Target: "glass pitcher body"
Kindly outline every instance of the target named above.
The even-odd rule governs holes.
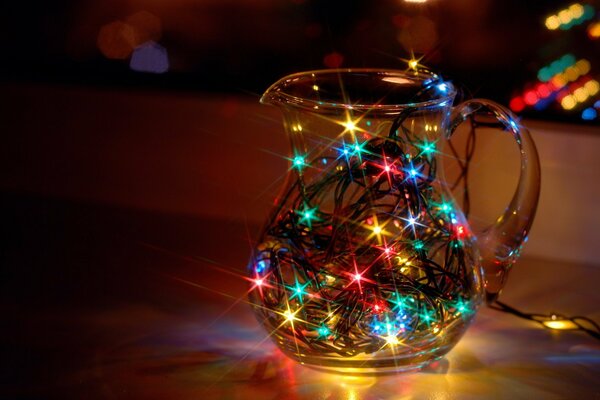
[[[327,370],[363,372],[401,371],[419,368],[447,353],[464,333],[484,299],[486,282],[484,278],[485,263],[466,219],[455,203],[440,173],[440,149],[453,128],[452,109],[455,92],[453,85],[432,74],[377,70],[326,70],[291,75],[276,83],[264,94],[262,102],[279,105],[283,109],[285,127],[291,142],[290,165],[283,189],[255,247],[249,267],[252,284],[249,298],[259,321],[284,353],[304,364]],[[525,237],[503,244],[508,251]]]

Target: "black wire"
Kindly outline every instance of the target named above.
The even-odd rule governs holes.
[[[442,199],[432,188],[437,172],[436,157],[422,150],[422,141],[404,124],[417,110],[408,108],[395,118],[386,137],[375,136],[362,143],[363,151],[350,157],[329,158],[324,169],[317,179],[304,181],[303,173],[282,198],[265,229],[253,264],[267,262],[269,270],[277,272],[268,276],[260,299],[253,290],[250,295],[260,319],[289,353],[322,354],[334,353],[346,357],[378,350],[386,343],[383,339],[373,334],[371,327],[365,325],[365,314],[374,315],[369,306],[374,299],[389,302],[396,293],[414,300],[408,321],[404,321],[411,336],[411,346],[420,347],[437,340],[427,319],[420,318],[425,313],[432,313],[441,330],[447,324],[459,328],[463,318],[456,310],[456,301],[468,301],[475,289],[464,246],[455,233],[453,214],[441,211]],[[389,221],[391,216],[404,219],[419,217],[420,223],[394,239],[409,258],[397,265],[382,258],[380,249],[374,249],[363,234],[365,221],[371,218]],[[293,302],[297,307],[299,300],[290,284],[294,282],[306,283],[314,296],[301,303],[299,319],[307,323],[281,324],[281,317]],[[302,325],[313,330],[324,322],[331,322],[333,341],[325,341],[306,336],[296,326]],[[353,282],[351,273],[355,268],[353,261],[368,266],[375,260],[362,287]],[[302,216],[303,210],[328,203],[328,197],[334,202],[331,211],[316,207],[315,218],[308,227]],[[380,168],[382,162],[391,161],[398,173],[382,174]],[[416,169],[419,174],[411,177],[408,171]],[[403,265],[413,272],[400,273]],[[412,247],[416,241],[422,243],[422,248]],[[307,165],[318,165],[317,159]],[[327,276],[334,277],[333,282],[327,281]]]
[[[571,329],[567,328],[563,330],[576,331],[580,331],[585,333],[598,340],[600,340],[600,326],[594,321],[588,317],[580,316],[566,317],[559,314],[550,314],[528,313],[519,310],[505,303],[496,300],[495,302],[489,305],[489,308],[514,315],[520,318],[536,322],[542,325],[543,327],[554,330],[562,330],[560,329],[552,328],[544,324],[544,322],[555,321],[569,321],[577,327],[576,329]]]

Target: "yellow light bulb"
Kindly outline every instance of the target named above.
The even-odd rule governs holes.
[[[558,17],[554,15],[552,15],[547,18],[545,22],[545,26],[550,30],[554,30],[558,29],[560,25],[560,21]]]
[[[574,3],[576,4],[572,4],[569,8],[570,13],[572,18],[577,19],[583,16],[584,12],[585,11],[583,6],[578,3]]]
[[[579,103],[586,101],[589,96],[588,92],[585,87],[580,87],[573,92],[574,97],[576,98],[577,102],[581,102]]]
[[[376,226],[373,228],[373,232],[377,235],[380,235],[382,231],[382,228],[378,226]]]
[[[542,321],[543,325],[551,329],[560,330],[574,330],[579,328],[576,324],[569,320],[563,320],[558,319],[554,320]]]
[[[565,71],[563,75],[567,78],[567,80],[571,82],[576,80],[579,76],[580,74],[578,68],[577,68],[573,66],[569,66]]]
[[[557,88],[561,88],[565,86],[567,82],[566,78],[562,75],[564,74],[556,74],[552,79],[552,84]]]
[[[576,104],[576,101],[574,97],[570,95],[566,95],[561,101],[561,105],[565,110],[569,110],[574,108]]]
[[[286,322],[292,323],[290,322],[292,322],[296,319],[295,314],[295,312],[291,312],[289,309],[283,313],[284,318],[285,316]]]
[[[598,22],[591,24],[588,28],[588,35],[593,39],[595,39],[600,38],[600,22]]]
[[[356,128],[356,124],[353,121],[349,120],[344,123],[344,127],[345,127],[347,131],[353,132]]]
[[[589,96],[593,96],[597,94],[600,90],[600,84],[597,80],[592,80],[587,82],[584,86]]]
[[[386,342],[386,344],[391,346],[398,345],[400,342],[396,336],[394,335],[388,335],[383,337]]]
[[[561,10],[558,14],[558,19],[559,19],[561,24],[566,24],[570,22],[572,18],[571,16],[571,12],[568,10]]]
[[[590,71],[591,65],[589,61],[585,59],[582,59],[578,61],[575,65],[580,75],[584,75],[586,74]]]
[[[416,59],[412,59],[408,61],[408,65],[410,69],[416,70],[418,67],[418,61]]]

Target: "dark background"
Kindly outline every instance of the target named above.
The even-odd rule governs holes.
[[[567,7],[573,2],[560,1],[429,0],[425,3],[410,3],[402,0],[362,1],[327,0],[179,0],[175,1],[121,0],[63,1],[48,2],[3,2],[0,14],[3,33],[0,37],[0,79],[11,82],[44,82],[176,90],[258,94],[279,77],[297,71],[335,66],[350,67],[384,67],[404,69],[411,54],[422,59],[421,63],[469,89],[471,94],[508,104],[510,99],[535,86],[537,70],[567,53],[590,60],[592,67],[591,76],[598,77],[599,49],[600,39],[592,40],[585,30],[598,17],[567,30],[547,30],[544,25],[545,18]],[[158,43],[168,54],[168,71],[158,74],[131,71],[129,63],[135,48],[150,41]],[[582,109],[593,105],[594,98],[585,105],[566,112],[554,101],[543,110],[525,109],[524,114],[531,117],[585,123],[581,118]],[[593,5],[598,12],[599,2],[588,0],[580,3]]]
[[[591,75],[598,78],[600,40],[589,40],[584,23],[567,31],[550,31],[544,28],[545,17],[572,3],[563,1],[430,0],[422,5],[396,0],[366,1],[317,0],[106,0],[27,2],[14,0],[0,4],[0,266],[0,399],[211,398],[247,398],[263,389],[274,398],[293,398],[304,389],[289,384],[289,365],[280,355],[274,363],[250,356],[245,346],[257,346],[265,338],[243,300],[248,287],[243,273],[250,250],[286,169],[287,146],[278,111],[258,104],[258,97],[274,80],[294,71],[340,66],[405,68],[412,51],[425,65],[469,89],[471,94],[505,103],[535,83],[538,69],[568,52],[591,61]],[[540,208],[529,247],[555,248],[544,257],[581,255],[586,265],[524,258],[512,275],[506,301],[526,310],[597,316],[597,232],[597,132],[597,128],[554,124],[535,137],[544,171]],[[463,351],[450,361],[465,368],[464,387],[470,389],[473,379],[479,379],[481,396],[505,389],[520,395],[519,370],[535,388],[544,376],[549,396],[591,397],[596,374],[581,335],[564,336],[486,309]],[[525,110],[524,117],[591,124],[581,119],[582,106],[567,113],[556,102],[543,111]],[[132,69],[132,56],[147,44],[168,58],[150,59],[141,71]],[[424,393],[447,393],[444,374],[434,388],[425,374],[416,376]],[[255,381],[258,361],[270,363],[274,378]],[[415,390],[404,381],[390,381],[391,394]],[[500,193],[498,180],[490,179],[489,186]],[[548,356],[555,353],[565,358],[556,363]],[[219,387],[210,386],[221,376]]]

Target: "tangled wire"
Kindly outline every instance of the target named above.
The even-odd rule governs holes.
[[[409,108],[395,119],[385,137],[375,136],[364,142],[343,147],[337,156],[319,157],[297,167],[297,179],[290,186],[265,229],[250,266],[255,283],[250,294],[250,300],[259,319],[286,353],[299,358],[308,356],[351,357],[394,348],[394,354],[424,351],[449,342],[454,336],[462,334],[481,301],[481,279],[471,238],[461,213],[454,208],[445,189],[436,176],[436,144],[421,140],[423,136],[406,128],[404,123],[414,110]],[[305,182],[303,168],[316,168],[325,165],[316,178]]]

